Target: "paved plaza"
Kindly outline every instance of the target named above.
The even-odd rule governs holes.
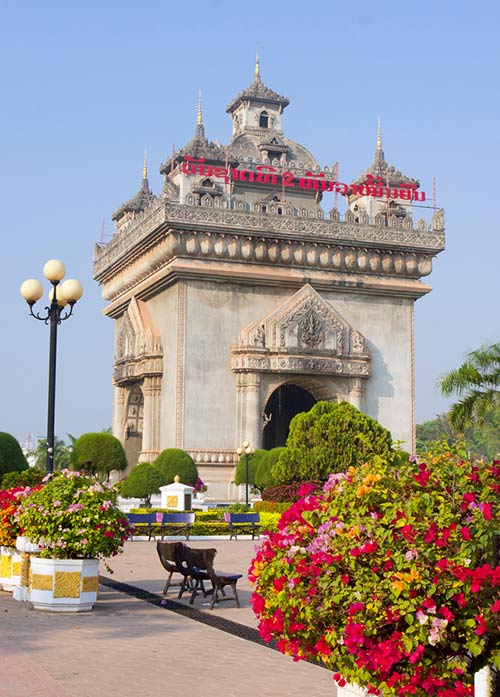
[[[0,697],[96,697],[111,695],[123,697],[146,697],[160,695],[167,697],[184,697],[194,691],[198,697],[292,697],[321,696],[336,697],[336,688],[330,672],[319,666],[293,660],[255,641],[256,620],[249,604],[251,589],[246,575],[256,542],[245,540],[206,539],[189,541],[192,547],[217,547],[216,569],[244,574],[238,585],[241,608],[236,608],[234,602],[220,603],[210,612],[207,600],[200,596],[195,599],[193,616],[186,615],[183,608],[189,608],[189,594],[177,601],[177,588],[170,589],[168,596],[175,604],[160,605],[166,575],[157,557],[155,541],[133,541],[126,544],[124,554],[112,560],[113,574],[109,574],[103,564],[100,571],[105,585],[100,586],[98,600],[93,612],[72,614],[33,611],[30,604],[13,601],[10,593],[0,592]],[[124,593],[124,584],[131,587]]]

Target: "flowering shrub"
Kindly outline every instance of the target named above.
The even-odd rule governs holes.
[[[330,476],[321,493],[309,496],[310,487],[304,487],[304,497],[281,516],[277,533],[268,535],[258,550],[248,573],[255,586],[252,601],[263,639],[278,638],[278,648],[296,660],[314,657],[336,670],[334,678],[340,686],[347,681],[368,689],[368,693],[390,695],[473,695],[473,673],[487,663],[499,663],[500,568],[492,550],[498,525],[499,461],[488,465],[463,459],[458,449],[452,452],[437,451],[424,463],[409,462],[403,469],[376,457],[369,463]]]
[[[25,487],[15,487],[10,489],[0,490],[0,545],[8,547],[15,547],[17,535],[21,535],[19,525],[15,519],[15,515],[21,500],[21,495],[25,492]]]
[[[83,475],[81,472],[63,471],[50,476],[42,489],[33,492],[23,499],[19,510],[16,515],[22,534],[43,545],[41,556],[45,558],[90,558],[114,556],[122,551],[122,547],[130,532],[126,517],[121,513],[116,504],[116,494],[110,485],[100,483]]]

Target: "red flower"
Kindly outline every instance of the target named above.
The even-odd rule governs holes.
[[[351,604],[348,609],[348,613],[351,617],[352,616],[357,613],[364,610],[365,604],[362,602],[357,602]]]
[[[455,616],[446,606],[442,606],[438,611],[441,616],[449,622],[453,620]]]
[[[421,470],[418,475],[413,475],[413,479],[419,484],[423,487],[427,486],[430,476],[430,472],[427,470],[422,468],[426,466],[421,464],[420,466],[419,466]]]
[[[288,579],[284,576],[281,577],[273,581],[273,585],[274,587],[278,592],[282,590]]]
[[[341,673],[336,673],[333,675],[333,679],[335,680],[339,687],[343,687],[347,684],[345,678],[344,680],[340,674]]]
[[[464,540],[470,540],[471,538],[471,536],[469,528],[465,526],[464,525],[461,529],[460,527],[460,532]]]
[[[485,519],[486,520],[491,520],[492,518],[492,504],[490,503],[482,503],[478,506],[482,512]]]
[[[496,601],[490,606],[490,609],[492,613],[496,613],[500,612],[500,599]]]
[[[487,629],[486,621],[483,615],[476,615],[475,618],[478,624],[478,625],[475,631],[475,634],[480,635],[486,633]]]

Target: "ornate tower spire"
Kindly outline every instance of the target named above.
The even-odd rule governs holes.
[[[384,171],[387,169],[387,165],[382,147],[381,128],[381,121],[379,115],[377,126],[377,148],[375,153],[374,162],[374,166],[376,169],[378,175],[382,175],[382,171]]]
[[[258,50],[256,53],[256,57],[254,73],[254,77],[256,81],[261,81],[260,72],[260,67]]]
[[[145,148],[144,155],[143,176],[143,179],[146,180],[147,178],[147,151]]]
[[[196,140],[205,142],[206,140],[203,122],[202,111],[202,103],[201,90],[199,90],[198,99],[197,118],[197,122],[196,126],[194,139]]]
[[[202,103],[201,90],[199,91],[198,100],[198,104],[197,121],[197,125],[201,125],[203,124],[202,115]]]

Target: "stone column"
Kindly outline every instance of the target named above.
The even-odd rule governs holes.
[[[260,393],[261,385],[260,373],[238,373],[237,380],[237,412],[236,447],[240,447],[244,440],[247,440],[253,448],[260,448],[262,435],[261,422],[261,397]]]
[[[158,376],[145,377],[142,387],[144,398],[142,446],[141,453],[139,457],[139,462],[152,462],[160,454],[160,420],[161,400],[162,378]]]
[[[362,378],[351,378],[349,385],[349,392],[348,399],[349,403],[361,411],[363,410],[364,385]]]
[[[125,439],[125,404],[128,390],[115,384],[114,391],[113,420],[112,430],[115,437],[119,439],[122,445]]]

